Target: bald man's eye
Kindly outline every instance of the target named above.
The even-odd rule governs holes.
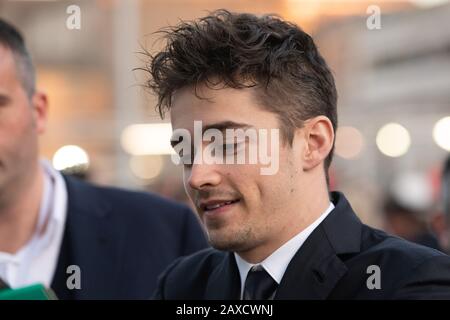
[[[0,107],[2,107],[8,105],[10,103],[10,99],[8,97],[4,96],[0,96]]]

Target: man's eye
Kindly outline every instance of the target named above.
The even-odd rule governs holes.
[[[0,107],[2,107],[8,105],[10,101],[7,97],[0,96]]]
[[[224,155],[234,155],[238,152],[241,152],[245,143],[241,142],[234,142],[236,143],[224,144],[223,147],[223,151]]]
[[[223,147],[228,150],[230,149],[234,149],[236,145],[236,143],[232,143],[228,144],[224,144]]]
[[[225,154],[230,154],[236,152],[237,146],[239,144],[235,143],[232,143],[228,144],[223,144],[223,146],[222,147]]]
[[[182,154],[180,155],[181,163],[185,166],[192,166],[194,159],[192,154]]]

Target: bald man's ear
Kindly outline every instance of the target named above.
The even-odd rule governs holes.
[[[42,134],[45,132],[47,124],[48,104],[48,99],[46,94],[42,92],[36,92],[33,97],[32,100],[32,104],[35,121],[36,128],[38,133]]]
[[[331,122],[327,116],[318,116],[305,121],[304,127],[305,147],[303,157],[303,171],[309,171],[324,162],[331,150],[333,145],[335,133]]]

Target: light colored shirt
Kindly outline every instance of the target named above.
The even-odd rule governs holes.
[[[67,189],[64,179],[60,173],[51,167],[50,163],[42,159],[41,163],[44,173],[44,187],[40,206],[38,219],[34,233],[28,242],[16,253],[12,254],[0,251],[0,277],[13,288],[21,287],[39,283],[49,288],[53,278],[58,260],[61,245],[63,237],[67,212]]]
[[[321,214],[315,221],[302,231],[288,241],[275,251],[268,257],[258,264],[252,264],[247,262],[236,253],[234,253],[241,280],[241,299],[242,299],[246,279],[248,272],[252,269],[264,268],[279,285],[289,264],[293,257],[310,235],[316,228],[328,215],[335,207],[331,201],[329,206],[324,213]]]

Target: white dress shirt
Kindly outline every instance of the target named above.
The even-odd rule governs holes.
[[[305,229],[285,243],[259,264],[253,264],[249,263],[243,259],[236,253],[234,253],[241,280],[241,298],[242,300],[246,277],[251,268],[264,268],[277,283],[279,285],[290,262],[296,253],[314,230],[328,215],[335,207],[331,201],[329,206],[324,213]]]
[[[51,167],[51,165],[46,161],[42,159],[41,163],[44,173],[44,187],[40,206],[38,219],[34,233],[30,240],[15,254],[6,253],[0,251],[0,277],[13,288],[21,287],[39,283],[49,288],[56,268],[63,236],[67,212],[67,189],[64,179],[60,173]]]

